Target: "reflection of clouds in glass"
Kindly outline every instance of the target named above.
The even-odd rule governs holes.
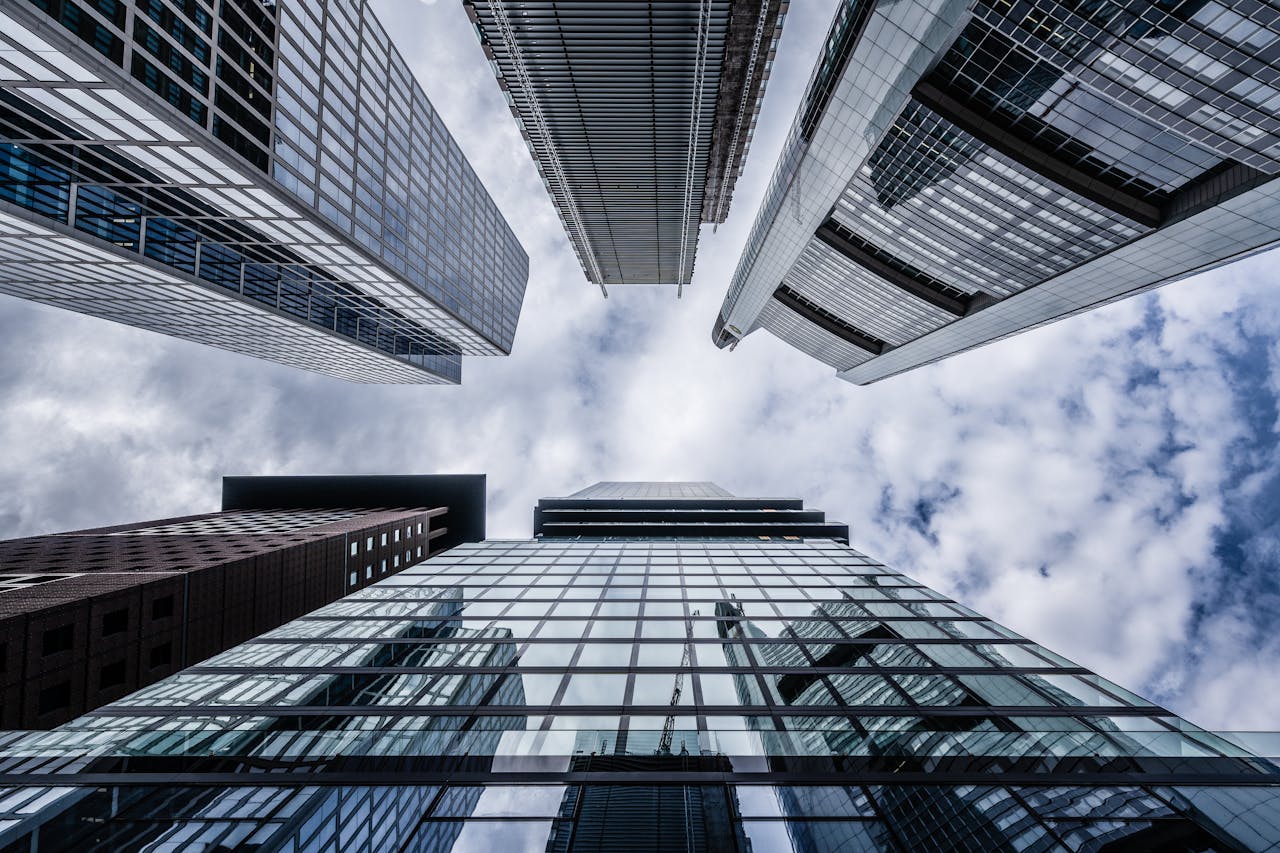
[[[568,666],[574,652],[577,647],[577,643],[530,643],[520,657],[519,665],[523,667],[540,666]]]
[[[604,617],[634,617],[638,614],[639,608],[639,603],[634,601],[606,601],[601,604],[599,611],[596,615]]]
[[[671,699],[676,677],[675,673],[660,673],[656,674],[636,674],[632,700],[634,704],[647,705],[667,705]],[[692,705],[694,694],[694,677],[690,674],[686,674],[682,681],[682,689],[679,701],[680,706]]]
[[[677,667],[680,663],[684,646],[678,643],[654,643],[640,645],[638,661],[638,666],[662,666]]]
[[[536,821],[466,821],[463,830],[450,849],[450,853],[494,853],[498,851],[516,853],[541,853],[545,850],[552,824],[550,820]]]
[[[577,638],[581,637],[587,625],[586,620],[568,620],[564,621],[549,621],[544,623],[540,629],[537,636],[541,638]]]
[[[630,663],[633,644],[625,642],[593,643],[584,643],[582,652],[577,663],[578,666],[609,667],[626,668]]]
[[[666,619],[650,620],[646,619],[642,624],[642,638],[684,638],[687,633],[686,624],[683,620]],[[714,636],[714,626],[711,626],[712,636]]]
[[[605,638],[627,638],[635,636],[636,624],[635,620],[627,620],[602,620],[594,621],[591,627],[589,635],[592,639]]]
[[[563,699],[563,704],[592,705],[620,705],[623,700],[627,682],[627,676],[622,674],[579,674],[571,677]]]
[[[557,815],[567,786],[559,785],[529,785],[525,786],[486,786],[472,813],[472,817],[553,817]]]

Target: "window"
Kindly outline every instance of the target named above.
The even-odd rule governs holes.
[[[371,579],[373,572],[373,568],[372,564],[366,565],[365,574],[366,579]]]
[[[149,656],[149,664],[152,669],[170,664],[171,658],[171,643],[167,642],[151,648]]]
[[[168,618],[173,615],[173,605],[174,603],[173,594],[152,600],[151,611],[151,618],[154,620]]]
[[[394,532],[394,542],[398,543],[401,539],[401,532],[398,527]]]
[[[350,555],[355,557],[358,553],[358,542],[352,542],[350,548]]]
[[[56,711],[65,709],[70,705],[71,697],[70,681],[64,681],[41,690],[38,697],[38,715],[44,715]]]
[[[105,665],[101,668],[99,676],[99,689],[103,690],[124,684],[126,679],[126,661],[122,659]]]
[[[366,550],[372,550],[374,546],[374,538],[371,536],[367,538],[366,545]]]
[[[102,635],[105,637],[125,632],[128,628],[128,608],[123,608],[103,614],[102,623]]]
[[[381,535],[380,542],[381,546],[386,546],[388,541],[387,535],[384,531]]]
[[[74,643],[74,625],[69,624],[46,630],[43,635],[42,644],[42,654],[46,656],[70,650]]]
[[[385,574],[387,567],[387,561],[384,559],[380,561],[380,568],[379,570],[380,574]]]

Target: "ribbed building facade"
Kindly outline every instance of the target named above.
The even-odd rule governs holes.
[[[700,223],[723,223],[750,142],[788,0],[670,0],[592,4],[551,0],[463,0],[588,280],[602,288],[625,284],[687,285],[692,277]]]
[[[845,379],[862,385],[1265,249],[1280,240],[1280,12],[1266,2],[1201,0],[1090,3],[923,0],[894,4],[842,0],[714,330],[717,346],[730,346],[761,327],[832,367]]]
[[[527,256],[365,0],[267,3],[246,0],[14,0],[0,10],[0,292],[360,382],[457,383],[462,355],[504,355],[511,349],[527,277]]]
[[[1280,848],[1280,768],[1044,648],[844,544],[849,530],[792,499],[737,498],[707,483],[608,484],[542,502],[533,539],[462,544],[48,733],[6,733],[0,745],[0,837],[8,849],[147,850],[193,849],[475,851],[933,851],[1262,851]],[[594,511],[611,516],[569,528],[555,513]],[[733,533],[722,532],[723,519],[691,520],[698,513],[740,513]]]
[[[461,541],[483,539],[484,477],[335,478],[227,478],[221,512],[0,541],[0,728],[47,730],[403,570]]]

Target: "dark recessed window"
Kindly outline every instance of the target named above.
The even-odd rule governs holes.
[[[64,710],[69,706],[71,698],[70,681],[64,681],[44,689],[40,691],[38,699],[38,714],[43,715],[59,710]]]
[[[151,608],[151,616],[153,620],[168,618],[173,615],[173,595],[169,595],[153,600]]]
[[[118,610],[112,611],[104,614],[102,622],[102,632],[103,636],[110,636],[128,631],[128,608],[123,608]]]
[[[43,635],[42,644],[42,654],[46,656],[70,650],[74,643],[74,625],[69,624],[46,630]]]
[[[124,684],[126,679],[126,661],[123,659],[103,666],[100,671],[99,684],[100,690],[118,686]]]
[[[170,664],[171,658],[171,643],[164,643],[151,649],[150,654],[150,666],[152,669]]]

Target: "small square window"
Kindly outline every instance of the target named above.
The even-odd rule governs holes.
[[[69,681],[64,681],[41,690],[38,697],[38,714],[42,715],[65,709],[70,705],[71,697],[71,686]]]
[[[69,624],[46,630],[43,635],[42,644],[42,654],[46,656],[70,650],[74,643],[74,625]]]
[[[128,608],[124,608],[104,614],[102,621],[102,635],[105,637],[125,632],[128,628]]]
[[[149,656],[149,664],[152,669],[170,664],[171,656],[172,648],[171,643],[167,642],[151,648]]]
[[[151,611],[151,618],[155,620],[172,617],[173,613],[174,598],[173,594],[152,600]]]
[[[99,689],[102,690],[118,686],[125,683],[127,670],[126,665],[126,661],[122,659],[109,664],[104,665],[101,669],[99,675]]]

